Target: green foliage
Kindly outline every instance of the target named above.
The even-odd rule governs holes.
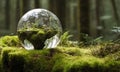
[[[69,39],[73,36],[68,34],[70,33],[67,31],[65,33],[64,32],[62,36],[61,34],[60,41],[61,39],[60,44],[63,45],[69,46],[69,42],[70,40]]]
[[[81,38],[80,45],[84,46],[97,45],[101,44],[105,41],[102,40],[103,37],[102,36],[95,38],[90,37],[88,34],[81,33]]]
[[[60,40],[60,44],[58,45],[63,46],[69,47],[67,46],[72,47],[77,47],[78,45],[78,41],[72,41],[69,39],[73,36],[71,35],[70,35],[68,31],[67,31],[62,34],[64,35],[61,35]]]

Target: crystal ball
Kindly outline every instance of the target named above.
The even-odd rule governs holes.
[[[20,40],[23,47],[28,50],[38,49],[49,48],[54,48],[59,44],[60,40],[60,36],[62,32],[62,28],[60,22],[60,21],[57,16],[50,11],[45,9],[33,9],[29,11],[23,15],[19,21],[17,28],[18,37]]]

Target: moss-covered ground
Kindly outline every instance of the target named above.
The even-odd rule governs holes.
[[[59,46],[56,48],[49,49],[35,50],[29,50],[29,51],[24,49],[21,45],[19,40],[17,36],[5,36],[0,38],[0,55],[1,53],[0,60],[0,72],[120,72],[120,46],[118,43],[114,44],[110,43],[110,44],[99,45],[84,47],[70,47]]]

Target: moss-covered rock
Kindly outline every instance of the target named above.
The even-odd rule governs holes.
[[[65,53],[61,51],[59,50],[61,49],[46,49],[38,51],[38,50],[31,51],[27,51],[23,49],[9,48],[4,48],[2,52],[2,58],[3,66],[3,70],[5,70],[5,72],[74,72],[72,71],[77,72],[119,72],[120,70],[120,61],[108,60],[103,59],[105,58],[97,58],[93,56],[85,55],[77,56],[73,56],[69,54]]]
[[[88,48],[82,47],[84,48],[72,47],[59,47],[52,49],[33,50],[28,51],[23,48],[21,48],[21,46],[17,37],[17,36],[7,36],[0,38],[1,46],[1,55],[0,60],[1,58],[0,67],[0,72],[120,72],[120,59],[119,61],[120,56],[120,52],[118,51],[115,52],[115,51],[103,57],[96,56],[92,54],[92,49],[94,49],[100,46],[95,46]],[[9,38],[9,42],[7,43],[6,44],[7,39],[5,38]],[[14,41],[15,38],[15,43]],[[11,43],[10,45],[8,44]],[[106,47],[101,47],[104,48]],[[3,40],[3,44],[2,42]],[[96,53],[96,50],[95,51]]]
[[[94,57],[92,56],[63,56],[59,58],[59,54],[54,65],[52,72],[119,72],[120,71],[119,67],[120,69],[120,62],[118,61],[111,61],[113,60],[109,61],[107,59],[107,61],[103,59]]]
[[[54,61],[52,60],[53,54],[55,54],[57,51],[58,53],[60,52],[55,49],[45,50],[40,51],[42,50],[38,51],[39,50],[29,51],[23,49],[9,48],[4,48],[2,52],[2,56],[3,70],[6,72],[49,72],[51,71],[54,64]]]

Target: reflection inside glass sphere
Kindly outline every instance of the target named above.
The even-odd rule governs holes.
[[[28,50],[38,49],[47,48],[55,48],[59,43],[60,39],[59,39],[62,32],[62,28],[59,20],[57,16],[51,12],[47,10],[43,9],[34,9],[27,12],[27,13],[23,15],[18,24],[17,30],[19,39],[20,39],[23,47]]]

